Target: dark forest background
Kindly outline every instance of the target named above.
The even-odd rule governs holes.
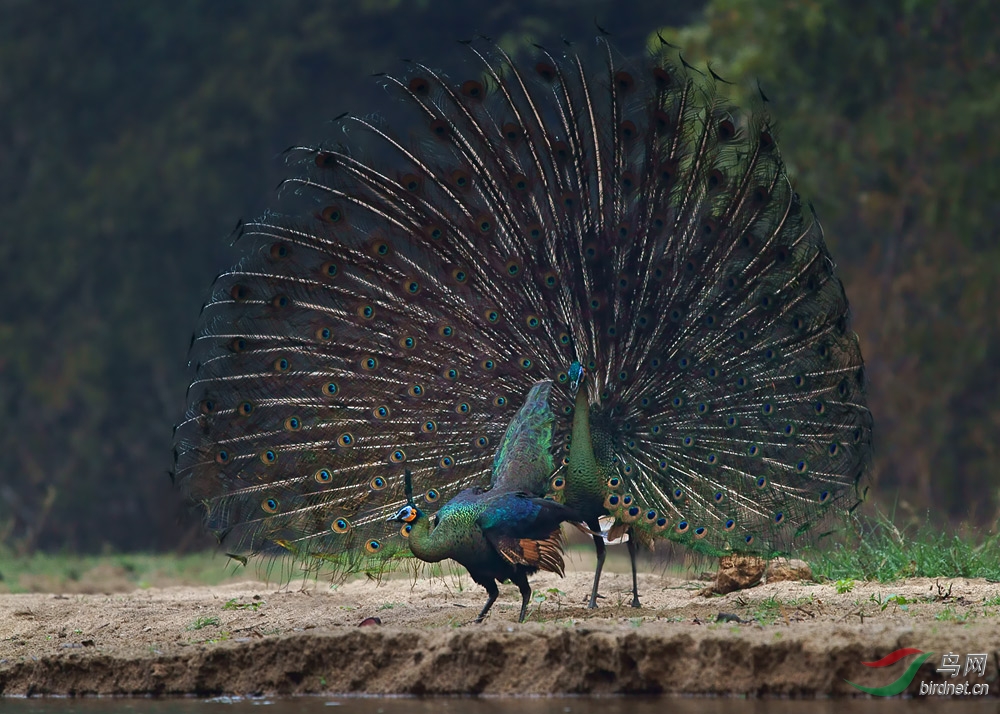
[[[361,0],[357,2],[117,1],[88,2],[0,0],[0,548],[16,551],[191,550],[208,542],[169,483],[172,426],[184,413],[188,340],[213,276],[236,260],[226,238],[237,220],[262,213],[286,170],[279,153],[290,144],[319,143],[330,136],[330,120],[342,113],[390,112],[391,104],[370,74],[406,71],[401,58],[416,58],[459,77],[470,58],[457,41],[485,33],[514,53],[532,40],[557,46],[563,37],[588,48],[600,22],[622,53],[640,53],[657,32],[684,48],[685,59],[735,82],[730,94],[750,100],[759,79],[779,124],[782,150],[799,191],[815,204],[843,275],[869,370],[877,453],[870,503],[903,517],[992,529],[1000,509],[1000,58],[1000,6],[988,0],[732,0],[617,3],[592,0],[558,0],[539,7],[516,0],[488,2]]]

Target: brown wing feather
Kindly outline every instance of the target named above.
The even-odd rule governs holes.
[[[506,536],[495,539],[494,545],[501,556],[513,564],[517,564],[534,567],[564,576],[563,546],[561,529],[556,529],[545,539],[535,540],[526,538],[522,539]]]

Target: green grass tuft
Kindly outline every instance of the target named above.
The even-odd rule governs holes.
[[[823,550],[812,550],[804,554],[817,578],[838,581],[838,591],[849,591],[848,581],[867,581],[888,582],[912,577],[947,578],[959,577],[978,578],[1000,581],[1000,560],[996,556],[1000,543],[1000,534],[992,533],[976,538],[943,531],[926,522],[918,527],[900,529],[884,513],[876,513],[875,517],[859,519],[857,529],[840,537],[840,542],[826,543]]]

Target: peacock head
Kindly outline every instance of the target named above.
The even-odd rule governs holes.
[[[580,361],[574,361],[570,366],[567,374],[569,379],[571,392],[575,395],[586,376],[586,372]]]
[[[412,524],[425,515],[414,505],[408,504],[400,509],[395,515],[387,520],[408,524]]]

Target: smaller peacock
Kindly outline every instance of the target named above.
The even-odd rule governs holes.
[[[456,82],[416,62],[407,78],[383,77],[386,88],[400,99],[391,122],[345,115],[340,121],[342,143],[290,149],[299,171],[285,183],[283,214],[270,214],[242,228],[243,259],[217,278],[191,347],[195,370],[187,413],[176,431],[176,479],[205,510],[208,525],[231,550],[291,554],[341,573],[390,569],[412,554],[430,560],[453,556],[470,570],[494,600],[497,578],[511,578],[525,595],[531,568],[562,570],[556,524],[580,520],[595,534],[603,517],[613,521],[609,536],[627,534],[633,569],[633,605],[639,606],[635,575],[636,546],[668,540],[712,556],[786,554],[831,514],[856,504],[871,459],[872,433],[859,340],[850,327],[848,301],[816,218],[789,183],[765,110],[742,112],[718,94],[713,80],[663,55],[623,60],[605,43],[606,61],[598,67],[539,48],[534,62],[517,61],[499,48],[479,49],[474,76]],[[595,608],[605,553],[604,537],[594,535],[598,561],[588,605]]]
[[[548,402],[552,381],[543,381],[532,387],[523,406],[509,426],[495,457],[491,484],[488,490],[476,487],[460,492],[429,518],[414,504],[411,473],[407,470],[403,479],[408,503],[391,519],[403,523],[401,531],[415,556],[428,563],[450,558],[465,566],[474,581],[486,589],[489,599],[474,622],[482,622],[499,595],[496,582],[510,581],[519,587],[522,598],[519,622],[524,620],[531,594],[528,576],[540,569],[564,575],[560,524],[564,521],[576,521],[580,519],[568,506],[534,495],[546,489],[554,467],[551,450],[553,418]]]

